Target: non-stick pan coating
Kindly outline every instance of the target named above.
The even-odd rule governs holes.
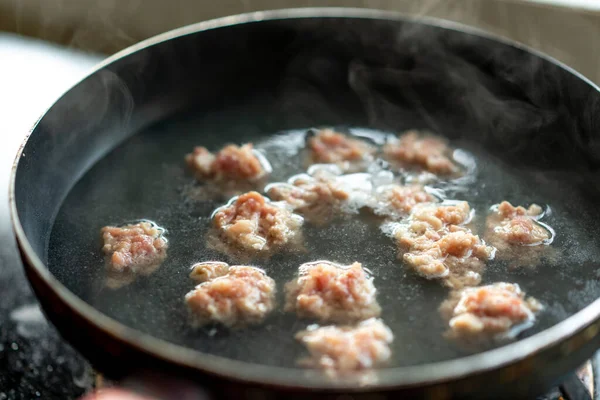
[[[523,335],[527,337],[554,325],[590,304],[600,293],[597,283],[598,266],[596,188],[589,184],[600,164],[594,145],[598,136],[600,94],[591,84],[554,63],[507,44],[474,35],[415,22],[375,20],[368,18],[300,18],[246,23],[173,38],[107,64],[66,94],[39,123],[24,149],[16,175],[15,199],[19,220],[36,256],[49,265],[54,276],[76,295],[122,323],[165,340],[207,353],[253,363],[292,368],[301,348],[292,342],[293,333],[307,325],[278,311],[268,322],[272,332],[254,328],[249,334],[218,331],[216,337],[188,330],[181,298],[191,285],[186,276],[189,264],[215,254],[204,252],[201,237],[214,204],[186,199],[184,189],[194,181],[183,168],[182,155],[196,144],[216,149],[228,142],[254,141],[268,150],[286,150],[294,140],[282,140],[283,147],[268,141],[277,134],[301,140],[301,131],[287,132],[313,126],[360,127],[389,132],[412,128],[428,128],[453,140],[455,144],[469,151],[478,163],[478,181],[447,188],[452,197],[470,201],[482,216],[488,206],[507,198],[519,203],[548,203],[553,210],[547,221],[557,230],[558,260],[527,270],[506,273],[501,264],[492,264],[483,280],[516,281],[548,306],[536,327]],[[453,359],[466,353],[441,338],[443,326],[436,309],[448,291],[403,271],[390,241],[373,226],[356,223],[357,231],[346,235],[349,242],[361,241],[359,246],[326,242],[343,239],[335,224],[324,232],[308,232],[315,244],[311,256],[272,260],[266,269],[282,282],[292,277],[295,265],[308,259],[333,258],[341,262],[361,261],[374,272],[385,316],[397,335],[393,368]],[[157,273],[115,293],[99,287],[102,263],[97,232],[101,226],[139,218],[149,218],[168,228],[171,242],[168,261]],[[293,159],[274,156],[277,180],[294,171]],[[389,370],[390,375],[380,377],[386,385],[402,384],[402,372]],[[576,364],[576,356],[554,371],[554,378]],[[101,156],[138,131],[85,175]],[[524,354],[508,346],[495,355]],[[537,335],[523,342],[535,347]],[[526,374],[544,374],[531,366]],[[298,379],[316,382],[298,372]],[[536,378],[542,384],[551,376]]]

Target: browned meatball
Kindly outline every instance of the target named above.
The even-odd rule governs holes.
[[[298,278],[286,284],[286,311],[294,311],[301,317],[317,319],[323,321],[343,322],[348,321],[358,321],[380,315],[381,309],[376,299],[376,291],[372,279],[367,274],[360,263],[356,262],[349,266],[340,266],[327,261],[319,261],[302,265],[299,270]]]
[[[449,321],[449,337],[469,340],[476,339],[486,340],[499,335],[515,335],[519,331],[530,326],[535,319],[535,313],[542,309],[541,304],[533,298],[525,298],[525,295],[517,284],[505,283],[501,282],[486,286],[465,288],[451,294],[450,298],[443,303],[440,309],[442,313]]]
[[[460,202],[455,205],[424,205],[414,209],[410,219],[396,230],[395,237],[402,253],[403,260],[420,275],[428,279],[443,279],[443,283],[448,286],[457,288],[463,286],[477,285],[481,279],[480,274],[485,265],[485,261],[493,258],[495,249],[487,245],[476,235],[463,225],[469,222],[471,214],[469,205],[465,202]]]
[[[359,139],[353,138],[347,135],[336,132],[330,129],[324,129],[319,131],[313,136],[308,139],[308,147],[310,151],[310,163],[320,163],[335,164],[344,170],[355,170],[366,161],[370,161],[375,153],[376,148]]]
[[[301,360],[302,364],[308,367],[324,369],[328,371],[352,371],[368,369],[381,365],[388,361],[391,356],[391,350],[389,346],[394,338],[393,333],[381,320],[373,318],[362,322],[355,326],[331,326],[319,327],[315,325],[309,326],[307,330],[297,333],[296,338],[306,346],[310,354],[309,358]]]
[[[200,326],[210,322],[217,322],[228,327],[235,327],[261,323],[267,315],[274,309],[275,303],[274,299],[276,290],[275,281],[267,276],[265,272],[257,268],[248,266],[232,266],[227,268],[227,272],[223,275],[208,280],[198,285],[184,297],[192,318],[193,325]]]
[[[204,147],[196,147],[193,152],[185,157],[186,162],[194,173],[198,180],[202,181],[206,180],[225,181],[253,181],[261,178],[270,172],[271,167],[262,156],[254,150],[252,144],[246,144],[240,147],[232,144],[226,146],[215,155],[210,152]]]
[[[278,249],[299,238],[303,219],[299,216],[282,207],[272,203],[257,192],[248,192],[237,197],[229,204],[218,209],[213,215],[213,226],[217,232],[219,239],[229,245],[241,250],[259,253],[268,253],[273,250]]]
[[[104,243],[103,250],[107,257],[107,263],[109,275],[108,285],[115,288],[131,282],[137,275],[148,275],[155,271],[165,258],[168,245],[167,241],[163,234],[164,230],[150,222],[145,221],[135,224],[118,227],[112,226],[105,226],[101,231]],[[122,277],[121,283],[118,278]]]
[[[303,174],[293,178],[289,183],[278,183],[269,185],[266,189],[269,197],[275,201],[281,201],[285,203],[287,207],[304,216],[306,220],[314,223],[319,224],[328,222],[331,218],[349,198],[350,193],[341,186],[336,180],[336,176],[332,176],[328,174],[322,173],[312,176]]]
[[[398,140],[388,143],[383,148],[384,155],[388,161],[395,162],[407,167],[420,167],[432,173],[442,175],[450,175],[459,172],[457,165],[451,160],[450,155],[451,151],[445,141],[441,138],[419,134],[417,131],[409,131],[401,136]]]

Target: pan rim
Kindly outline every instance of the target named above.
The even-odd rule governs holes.
[[[596,300],[563,321],[532,336],[492,350],[450,360],[412,366],[396,367],[378,370],[376,382],[360,386],[353,382],[335,382],[323,377],[309,378],[298,369],[260,365],[207,354],[162,340],[129,327],[105,315],[75,295],[53,276],[33,249],[24,231],[19,218],[15,196],[17,171],[24,149],[43,115],[26,136],[17,153],[10,176],[9,203],[12,225],[24,260],[64,304],[99,330],[140,351],[167,362],[230,379],[262,385],[275,385],[292,389],[350,390],[354,391],[396,389],[451,381],[471,375],[501,368],[533,356],[583,331],[600,318],[600,298]],[[600,93],[599,87],[575,70],[545,54],[514,41],[454,22],[428,17],[413,17],[397,12],[371,9],[306,7],[253,12],[204,21],[166,32],[138,43],[107,58],[91,70],[88,75],[69,88],[66,93],[93,74],[118,60],[148,47],[180,37],[204,31],[241,24],[273,20],[316,18],[355,18],[418,22],[422,24],[469,34],[493,40],[522,50],[555,64],[585,82]],[[60,96],[46,111],[44,115],[64,96]]]

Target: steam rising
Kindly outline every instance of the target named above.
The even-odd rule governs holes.
[[[419,17],[436,17],[471,25],[527,44],[543,51],[576,68],[595,81],[600,83],[600,25],[595,14],[584,12],[585,3],[580,2],[580,9],[563,7],[541,6],[530,1],[468,0],[324,0],[286,0],[275,2],[244,0],[230,0],[219,2],[218,6],[207,2],[183,1],[171,3],[160,0],[140,0],[124,2],[111,1],[71,0],[34,1],[14,0],[4,3],[0,8],[0,24],[5,29],[62,43],[77,48],[96,52],[113,53],[148,37],[182,26],[213,18],[274,8],[313,7],[360,7],[397,11]]]
[[[598,146],[597,139],[584,134],[590,124],[598,124],[594,116],[598,109],[598,100],[591,101],[582,109],[576,105],[581,97],[593,97],[593,89],[576,77],[564,73],[561,68],[546,60],[515,47],[504,45],[483,37],[468,35],[416,23],[372,23],[362,20],[342,21],[330,30],[316,22],[305,22],[305,29],[314,35],[314,45],[296,49],[297,55],[288,65],[282,87],[283,98],[287,100],[284,111],[344,124],[363,124],[379,129],[396,131],[413,128],[425,128],[451,138],[481,143],[493,152],[507,155],[531,168],[550,169],[567,167],[579,171],[600,166],[598,152],[589,150]],[[357,117],[366,114],[366,121]]]

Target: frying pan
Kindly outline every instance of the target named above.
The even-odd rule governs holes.
[[[600,162],[600,90],[581,75],[545,55],[468,28],[436,20],[411,19],[393,13],[369,10],[315,8],[260,12],[204,22],[158,36],[111,57],[59,99],[37,123],[18,154],[13,171],[10,198],[14,227],[28,277],[46,313],[59,330],[98,370],[116,379],[147,370],[187,377],[209,389],[217,398],[338,398],[342,392],[357,398],[478,398],[534,396],[542,392],[590,357],[600,344],[600,307],[595,233],[600,195],[596,184]],[[194,144],[217,148],[228,142],[257,141],[276,136],[286,144],[289,137],[273,135],[315,126],[357,127],[396,132],[411,128],[429,129],[488,157],[482,164],[496,180],[474,192],[456,192],[462,196],[499,201],[516,186],[527,189],[526,202],[552,197],[555,213],[580,229],[576,235],[566,228],[557,245],[563,256],[560,263],[511,273],[511,280],[523,280],[547,307],[538,324],[518,339],[480,353],[444,353],[449,344],[426,328],[439,319],[434,307],[446,292],[440,286],[390,268],[380,275],[405,292],[405,305],[389,317],[398,325],[395,365],[375,371],[370,380],[337,379],[276,361],[281,352],[293,347],[292,333],[307,326],[284,315],[273,317],[288,329],[277,333],[277,338],[260,337],[264,332],[201,334],[191,338],[176,310],[187,287],[187,267],[203,254],[197,247],[210,207],[181,198],[186,179],[181,157]],[[161,267],[156,274],[115,292],[98,288],[97,271],[103,271],[97,230],[103,225],[146,217],[168,226],[171,264]],[[391,242],[372,239],[373,231],[351,247],[351,257],[380,252],[393,255]],[[401,328],[413,324],[414,347]],[[505,180],[495,172],[509,169],[516,180]],[[220,339],[240,344],[220,351]],[[325,252],[336,247],[323,236]],[[382,301],[392,294],[382,283]],[[418,313],[418,317],[403,322],[397,318]],[[436,351],[424,351],[428,344]]]

